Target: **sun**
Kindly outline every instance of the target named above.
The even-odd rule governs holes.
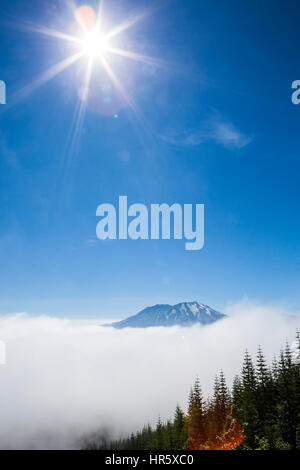
[[[80,47],[81,51],[91,59],[103,58],[107,52],[109,47],[108,40],[96,30],[85,32],[80,41]]]
[[[148,65],[152,67],[165,69],[168,65],[164,60],[142,54],[134,50],[136,42],[132,41],[129,30],[150,15],[150,10],[142,10],[138,13],[129,13],[123,21],[115,23],[111,14],[104,14],[103,7],[104,0],[94,0],[94,3],[98,2],[98,9],[85,4],[79,7],[73,5],[74,1],[70,0],[71,22],[65,25],[65,30],[58,30],[46,26],[30,23],[26,30],[61,41],[59,47],[66,51],[68,55],[45,70],[41,73],[27,85],[15,93],[14,100],[16,102],[26,97],[36,89],[50,81],[70,67],[78,63],[78,68],[73,77],[80,80],[70,135],[70,154],[76,147],[82,128],[86,111],[98,112],[118,118],[118,111],[124,107],[129,107],[138,123],[143,129],[148,131],[148,124],[133,96],[134,90],[133,74],[138,70],[136,66],[131,68],[128,62],[132,61],[143,66]],[[129,49],[123,49],[124,44],[130,45]]]
[[[72,134],[78,135],[87,109],[95,110],[100,102],[105,108],[105,115],[111,109],[113,117],[118,117],[117,106],[129,107],[140,124],[145,128],[146,124],[141,112],[133,97],[132,75],[138,68],[126,64],[126,60],[146,65],[166,68],[166,63],[160,59],[144,55],[131,49],[135,44],[127,34],[131,28],[148,16],[149,12],[140,10],[140,13],[130,14],[121,22],[113,23],[113,15],[104,14],[103,7],[104,0],[99,0],[98,10],[86,4],[79,7],[71,6],[71,11],[74,22],[66,24],[66,30],[59,30],[39,25],[30,25],[30,31],[60,40],[62,49],[66,46],[67,56],[47,69],[28,85],[18,92],[17,99],[24,97],[35,89],[51,80],[76,63],[84,59],[78,67],[76,78],[80,76],[80,83],[78,89],[78,99],[74,113]],[[130,44],[130,49],[123,49],[123,44]]]
[[[134,107],[123,83],[122,70],[114,70],[112,65],[116,63],[113,56],[143,63],[151,65],[162,66],[161,60],[143,55],[134,51],[121,49],[118,44],[127,39],[123,35],[131,28],[145,17],[148,13],[142,12],[135,16],[131,16],[123,22],[117,24],[113,26],[109,27],[103,14],[103,0],[99,0],[99,6],[97,11],[92,7],[88,5],[83,5],[78,8],[72,8],[72,12],[76,22],[72,27],[72,34],[50,28],[37,25],[32,25],[30,29],[34,32],[58,39],[64,43],[68,43],[74,46],[72,53],[67,57],[54,65],[40,75],[37,80],[26,87],[20,93],[30,91],[53,78],[78,61],[83,58],[88,58],[86,66],[86,71],[83,84],[81,88],[86,91],[84,95],[87,95],[94,67],[100,67],[104,74],[108,75],[119,94],[126,102],[130,107]]]

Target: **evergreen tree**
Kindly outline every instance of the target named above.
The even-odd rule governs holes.
[[[239,376],[235,376],[233,381],[232,394],[232,399],[234,408],[237,413],[239,412],[241,406],[242,396],[242,384],[240,379]]]
[[[189,407],[187,419],[188,444],[188,448],[196,450],[200,448],[205,441],[205,424],[204,420],[203,399],[200,384],[198,377],[197,376],[192,392],[191,390],[189,401]]]
[[[165,431],[164,434],[165,434],[164,439],[164,449],[167,450],[174,450],[175,444],[174,434],[173,423],[169,420],[168,420],[164,430]]]
[[[164,449],[165,439],[165,430],[162,422],[160,417],[159,416],[155,431],[154,432],[152,440],[150,445],[152,450],[162,450]]]
[[[245,445],[251,449],[255,449],[257,438],[258,414],[256,397],[257,385],[255,371],[251,357],[246,349],[242,371],[242,382],[241,405],[238,415],[241,424],[245,432]]]
[[[280,353],[278,380],[278,391],[279,399],[277,407],[278,413],[278,420],[279,428],[282,439],[283,442],[291,444],[292,448],[296,448],[297,413],[295,415],[295,406],[297,409],[297,392],[296,377],[290,348],[288,344],[286,344],[285,350]]]
[[[214,439],[216,435],[217,436],[221,434],[223,422],[223,413],[224,411],[221,396],[221,385],[220,380],[218,376],[215,376],[214,387],[213,399],[210,408],[210,428],[209,437]]]
[[[174,449],[181,449],[183,450],[187,448],[187,437],[186,420],[183,412],[177,403],[175,413],[173,426],[174,438]]]
[[[268,368],[266,362],[263,352],[259,345],[257,356],[256,368],[257,384],[257,391],[256,396],[258,416],[256,436],[258,436],[259,448],[267,449],[271,449],[275,447],[276,427],[276,392],[271,372]]]

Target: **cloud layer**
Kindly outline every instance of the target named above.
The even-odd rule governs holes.
[[[252,139],[244,134],[236,128],[234,124],[225,120],[219,116],[216,116],[203,122],[196,128],[190,129],[184,131],[170,130],[163,135],[162,139],[171,144],[181,147],[192,147],[197,146],[203,143],[211,141],[228,149],[241,149],[250,143]]]
[[[116,330],[99,326],[103,321],[79,321],[45,317],[33,317],[23,314],[0,317],[0,338],[6,342],[7,364],[0,367],[0,448],[72,448],[82,434],[100,428],[109,428],[114,435],[133,431],[149,421],[154,424],[159,414],[164,418],[170,417],[177,403],[185,405],[190,386],[198,373],[206,395],[209,391],[216,373],[222,368],[230,381],[240,370],[242,356],[246,346],[254,355],[258,344],[262,344],[268,358],[272,360],[273,355],[285,342],[286,338],[292,341],[299,321],[298,317],[286,316],[282,311],[267,307],[251,306],[245,302],[229,309],[230,317],[208,327],[130,329]]]

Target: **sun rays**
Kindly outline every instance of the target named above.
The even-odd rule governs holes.
[[[108,75],[110,79],[116,76],[116,72],[111,67],[109,55],[119,55],[120,57],[144,61],[145,63],[149,63],[151,58],[138,54],[133,51],[128,51],[124,50],[115,44],[117,36],[123,37],[127,30],[134,26],[146,16],[146,13],[139,14],[115,26],[108,30],[103,13],[103,1],[100,0],[97,13],[91,6],[85,5],[73,10],[73,15],[77,26],[77,30],[75,34],[70,34],[47,27],[35,26],[30,27],[30,31],[59,40],[66,44],[69,43],[74,47],[74,53],[63,61],[42,74],[43,79],[31,85],[32,89],[49,80],[73,64],[81,59],[87,59],[87,72],[85,75],[85,82],[82,87],[85,91],[85,97],[86,99],[89,87],[89,82],[95,67],[102,67],[102,71]],[[115,85],[119,80],[112,79]],[[122,90],[123,98],[125,92],[122,86]],[[125,101],[129,102],[129,96]]]
[[[70,159],[80,140],[87,111],[114,118],[119,115],[119,111],[126,108],[131,111],[130,119],[136,128],[142,129],[148,134],[152,134],[151,127],[137,104],[138,91],[140,86],[139,75],[143,73],[143,66],[147,65],[155,68],[165,68],[170,66],[163,60],[141,53],[141,44],[133,39],[130,30],[147,17],[150,12],[140,12],[134,15],[129,13],[127,18],[114,22],[114,11],[104,10],[103,5],[103,0],[100,0],[97,9],[87,5],[83,5],[78,8],[71,4],[71,18],[67,19],[62,13],[56,25],[47,26],[34,24],[28,21],[23,22],[23,29],[40,39],[51,39],[55,41],[55,49],[49,42],[49,60],[53,62],[51,66],[32,78],[31,82],[17,90],[11,100],[11,106],[27,98],[39,88],[61,75],[70,69],[69,76],[65,76],[59,85],[74,91],[76,98],[66,150]],[[55,57],[60,57],[59,61],[55,62]],[[119,18],[117,11],[115,16]]]

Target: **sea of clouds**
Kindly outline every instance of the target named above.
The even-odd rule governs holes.
[[[0,365],[0,448],[27,449],[58,449],[78,447],[81,436],[97,429],[106,429],[113,437],[129,433],[138,429],[147,422],[154,424],[159,415],[164,419],[171,418],[177,403],[185,407],[191,385],[198,374],[205,395],[209,395],[216,373],[223,369],[230,385],[234,375],[240,372],[243,354],[246,348],[255,356],[258,344],[262,344],[265,354],[270,362],[287,340],[292,344],[300,316],[287,314],[283,309],[241,302],[227,310],[229,317],[209,326],[132,329],[117,330],[100,325],[106,322],[102,320],[74,320],[24,314],[9,315],[0,317],[0,339],[6,343],[6,365]]]

